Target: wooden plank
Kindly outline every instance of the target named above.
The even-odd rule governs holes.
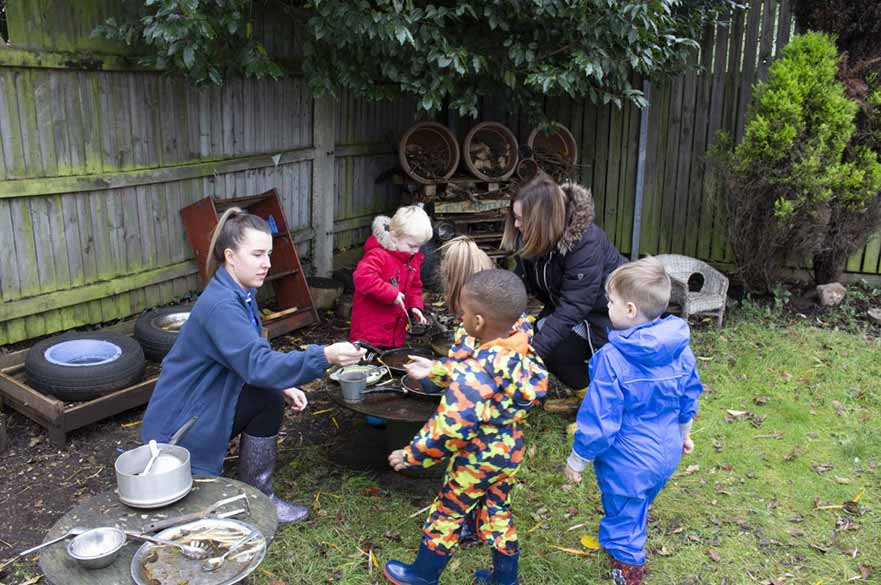
[[[83,144],[85,164],[84,171],[87,175],[100,173],[104,170],[103,161],[102,136],[101,124],[100,83],[98,75],[82,73],[77,73],[79,90],[78,95],[83,127]],[[73,192],[76,190],[66,190],[63,192]]]
[[[683,101],[684,101],[683,93],[685,84],[684,76],[680,76],[673,79],[671,90],[671,97],[668,115],[670,119],[667,133],[665,174],[662,194],[661,225],[658,249],[659,253],[668,253],[673,251],[673,227],[675,220],[675,214],[680,210],[676,210],[676,196],[677,174],[679,168],[678,157],[681,134]]]
[[[712,72],[712,85],[710,91],[710,99],[708,123],[707,146],[713,145],[721,128],[724,103],[725,81],[725,72],[728,55],[730,27],[720,23],[716,27],[715,51]],[[697,243],[696,256],[703,259],[710,259],[711,255],[713,235],[713,220],[715,213],[715,208],[724,205],[724,194],[714,195],[714,191],[717,187],[713,173],[704,174],[704,180],[701,185],[703,199],[698,229],[699,235]]]
[[[639,255],[655,255],[657,251],[658,228],[660,223],[659,210],[659,186],[663,178],[664,160],[661,154],[662,137],[666,136],[661,122],[666,119],[665,96],[669,95],[669,83],[652,83],[651,89],[645,166],[646,170],[645,177]]]
[[[0,181],[0,199],[26,197],[121,188],[183,180],[221,174],[275,167],[271,153],[253,156],[216,161],[202,161],[160,168],[106,173],[98,175],[87,175],[41,179],[27,179]],[[283,152],[279,165],[294,163],[313,158],[315,149],[307,148]]]
[[[881,264],[878,263],[881,258],[881,232],[876,232],[869,238],[865,247],[865,252],[863,258],[863,263],[860,272],[874,274],[881,274]]]
[[[698,241],[702,238],[701,221],[704,214],[703,208],[709,204],[704,188],[705,156],[708,138],[707,133],[709,129],[708,117],[711,106],[711,89],[713,78],[713,51],[708,49],[715,46],[715,25],[709,25],[704,28],[702,45],[705,49],[701,54],[701,73],[696,77],[697,90],[693,131],[694,136],[692,148],[688,198],[688,215],[686,219],[684,254],[691,256],[698,256]]]
[[[42,294],[3,303],[0,307],[0,323],[16,318],[43,313],[58,308],[71,306],[100,299],[106,299],[136,289],[168,282],[174,279],[195,274],[199,271],[193,261],[186,261],[134,274],[71,289]]]
[[[620,167],[622,163],[622,136],[625,132],[626,121],[620,108],[611,105],[610,110],[610,119],[608,157],[606,168],[606,183],[602,227],[620,250],[621,243],[618,239],[617,229],[617,219],[619,212],[619,199],[622,195],[620,183]]]
[[[759,25],[763,0],[752,0],[747,17],[747,26],[744,44],[743,63],[741,77],[741,90],[737,107],[736,140],[739,144],[743,136],[746,115],[752,96],[752,85],[755,80],[756,62],[759,40]]]
[[[607,165],[609,156],[611,106],[604,106],[597,109],[597,121],[595,145],[595,164],[593,170],[593,179],[596,222],[600,227],[604,227],[603,222],[605,217],[604,213],[607,196]]]
[[[758,74],[757,79],[763,82],[768,80],[768,69],[772,60],[774,47],[773,43],[774,35],[775,21],[777,17],[777,6],[778,0],[764,0],[762,16],[762,22],[761,37],[758,58]]]
[[[780,0],[780,4],[776,40],[775,58],[779,58],[783,49],[789,42],[793,21],[792,4],[793,0]]]
[[[55,98],[51,81],[51,76],[42,71],[31,71],[27,73],[31,80],[33,93],[24,97],[33,101],[35,109],[37,128],[37,133],[31,136],[38,141],[42,166],[42,172],[37,175],[41,177],[58,175],[58,165],[55,147],[55,139],[53,131],[56,122],[54,115],[52,102]]]
[[[315,147],[315,156],[312,169],[312,181],[313,191],[311,207],[312,219],[311,224],[316,233],[313,248],[312,264],[318,276],[328,276],[332,270],[333,250],[333,231],[334,209],[332,203],[334,199],[334,139],[336,134],[335,123],[334,102],[330,97],[315,98],[314,110],[315,114],[313,137],[313,143]]]

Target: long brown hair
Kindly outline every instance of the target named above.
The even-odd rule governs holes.
[[[562,237],[566,226],[566,195],[560,186],[548,175],[541,173],[518,189],[513,196],[508,211],[501,245],[502,249],[526,258],[544,255],[551,251]],[[515,226],[513,204],[518,201],[521,203],[522,244],[518,247],[519,231]]]
[[[225,263],[225,250],[230,249],[237,251],[242,243],[246,229],[253,229],[267,234],[271,234],[270,226],[265,220],[255,215],[248,213],[237,207],[231,207],[222,214],[213,232],[209,248],[210,252],[206,261],[209,278],[215,273],[218,267]]]
[[[472,239],[465,236],[459,236],[444,244],[440,249],[442,256],[440,270],[445,301],[448,308],[455,316],[459,314],[459,297],[463,286],[467,279],[478,272],[489,269],[495,268],[493,261]]]

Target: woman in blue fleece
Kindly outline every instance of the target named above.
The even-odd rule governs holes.
[[[229,440],[241,433],[237,477],[267,494],[276,506],[280,524],[308,518],[308,508],[281,500],[274,494],[271,482],[277,455],[276,439],[282,423],[285,402],[302,411],[307,405],[305,394],[293,386],[319,378],[330,364],[350,365],[358,362],[364,352],[349,343],[339,343],[328,346],[312,345],[302,352],[276,352],[260,335],[261,323],[256,302],[256,289],[262,285],[270,266],[272,237],[269,225],[261,218],[232,207],[223,214],[213,234],[208,268],[214,275],[195,304],[174,345],[162,363],[161,373],[143,419],[142,440],[165,441],[192,416],[199,416],[198,421],[179,443],[190,451],[193,474],[220,475]]]
[[[609,315],[613,326],[608,341],[590,360],[590,384],[577,416],[577,430],[565,473],[570,482],[578,483],[588,462],[593,461],[604,510],[599,529],[599,541],[611,558],[612,577],[616,585],[637,585],[643,582],[645,555],[647,509],[676,468],[683,453],[691,453],[694,447],[690,434],[691,422],[696,412],[702,387],[695,368],[695,357],[689,346],[690,332],[686,322],[676,317],[659,318],[669,303],[670,281],[662,264],[652,257],[617,268],[607,281]]]

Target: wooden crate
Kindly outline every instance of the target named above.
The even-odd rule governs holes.
[[[27,384],[24,372],[24,364],[28,350],[23,350],[7,356],[0,362],[0,411],[5,404],[47,429],[51,443],[60,446],[65,445],[67,433],[108,417],[145,404],[149,401],[151,395],[159,374],[159,365],[148,361],[144,380],[139,383],[92,400],[73,403],[67,403],[52,396],[43,393]],[[130,334],[133,326],[133,320],[124,326]]]

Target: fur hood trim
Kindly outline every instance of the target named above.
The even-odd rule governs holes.
[[[595,215],[593,198],[589,189],[575,183],[564,183],[561,187],[567,198],[566,207],[566,229],[557,244],[558,253],[565,254],[573,250],[582,238],[585,231],[594,220]]]
[[[391,218],[384,215],[380,215],[375,217],[372,223],[372,232],[375,237],[382,248],[391,251],[396,251],[396,248],[391,236],[389,229]]]

